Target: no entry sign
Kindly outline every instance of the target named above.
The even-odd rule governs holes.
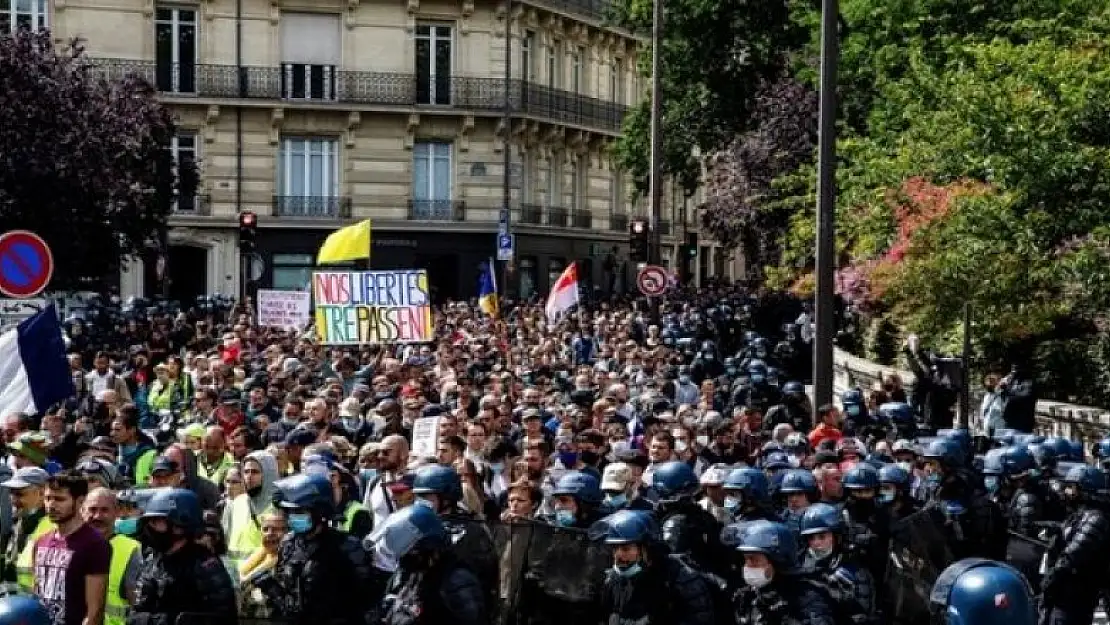
[[[647,265],[638,272],[637,279],[637,285],[642,294],[649,297],[661,296],[666,292],[668,284],[668,278],[666,270],[662,267],[651,265]]]
[[[16,230],[0,235],[0,293],[10,298],[32,298],[44,290],[52,277],[54,266],[52,254],[48,246],[42,238],[30,231]]]

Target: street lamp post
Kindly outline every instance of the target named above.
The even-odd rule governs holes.
[[[662,260],[661,241],[661,208],[663,188],[662,171],[662,97],[661,56],[662,34],[664,14],[662,0],[653,0],[653,17],[651,39],[652,52],[651,65],[652,73],[650,135],[650,173],[649,188],[651,219],[651,243],[649,253],[649,263],[661,264]]]
[[[835,206],[836,130],[838,39],[838,0],[822,0],[819,127],[818,189],[816,248],[816,278],[815,309],[816,323],[814,345],[814,398],[816,405],[830,403],[833,398],[834,279],[835,251]]]

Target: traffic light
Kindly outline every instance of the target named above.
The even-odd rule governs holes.
[[[257,216],[254,212],[248,211],[244,211],[239,214],[239,235],[240,249],[241,253],[249,253],[255,251],[255,244],[257,220]]]
[[[650,226],[648,221],[644,219],[635,219],[629,222],[630,238],[630,257],[633,262],[638,263],[648,263],[649,257]]]
[[[684,256],[689,259],[696,259],[698,252],[698,234],[695,232],[687,232],[686,234],[685,241],[682,252]]]

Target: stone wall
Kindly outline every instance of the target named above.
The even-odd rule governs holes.
[[[1037,405],[1038,430],[1045,435],[1059,436],[1073,440],[1083,440],[1088,448],[1091,443],[1110,434],[1110,411],[1100,408],[1050,401],[1040,401]],[[852,387],[866,389],[885,374],[895,372],[901,377],[907,387],[913,387],[915,377],[911,372],[875,363],[852,355],[840,349],[834,349],[834,387],[837,393]],[[971,426],[974,430],[978,425],[976,416],[979,399],[973,390],[971,405],[972,417]]]

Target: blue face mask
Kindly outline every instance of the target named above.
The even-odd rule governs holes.
[[[499,475],[503,473],[505,466],[503,462],[493,463],[489,464],[490,472],[495,475]]]
[[[572,527],[576,521],[576,516],[573,511],[566,509],[560,509],[555,511],[555,520],[557,525],[561,527]]]
[[[741,503],[741,499],[737,497],[733,496],[729,496],[724,499],[723,506],[728,513],[734,513],[740,509]]]
[[[984,477],[984,485],[988,493],[993,494],[998,492],[1001,485],[998,476],[989,475]]]
[[[290,514],[287,521],[290,531],[296,534],[306,534],[312,529],[313,525],[311,514],[306,513],[298,513],[294,514]]]
[[[429,509],[435,509],[431,501],[424,498],[418,497],[414,499],[413,504],[415,506],[421,506],[425,507]]]
[[[137,534],[138,528],[138,518],[132,517],[127,518],[117,518],[114,523],[114,533],[127,536],[133,536]]]
[[[895,498],[895,494],[891,492],[880,492],[878,496],[879,502],[883,504],[889,504],[893,502]]]
[[[571,451],[559,451],[557,455],[560,462],[565,468],[572,468],[577,464],[578,458],[577,452]]]
[[[1030,478],[1035,479],[1039,478],[1041,475],[1041,470],[1036,468],[1032,469],[1030,469],[1028,473]]]
[[[641,573],[643,569],[642,565],[638,562],[628,565],[619,565],[615,564],[612,568],[621,578],[631,578]]]
[[[362,482],[363,486],[367,486],[373,482],[378,475],[378,469],[367,468],[360,470],[359,475]]]
[[[931,473],[926,476],[926,481],[931,485],[940,485],[942,478],[941,474],[937,473]]]
[[[607,495],[605,501],[610,507],[615,509],[624,507],[628,501],[627,495],[623,493]]]

